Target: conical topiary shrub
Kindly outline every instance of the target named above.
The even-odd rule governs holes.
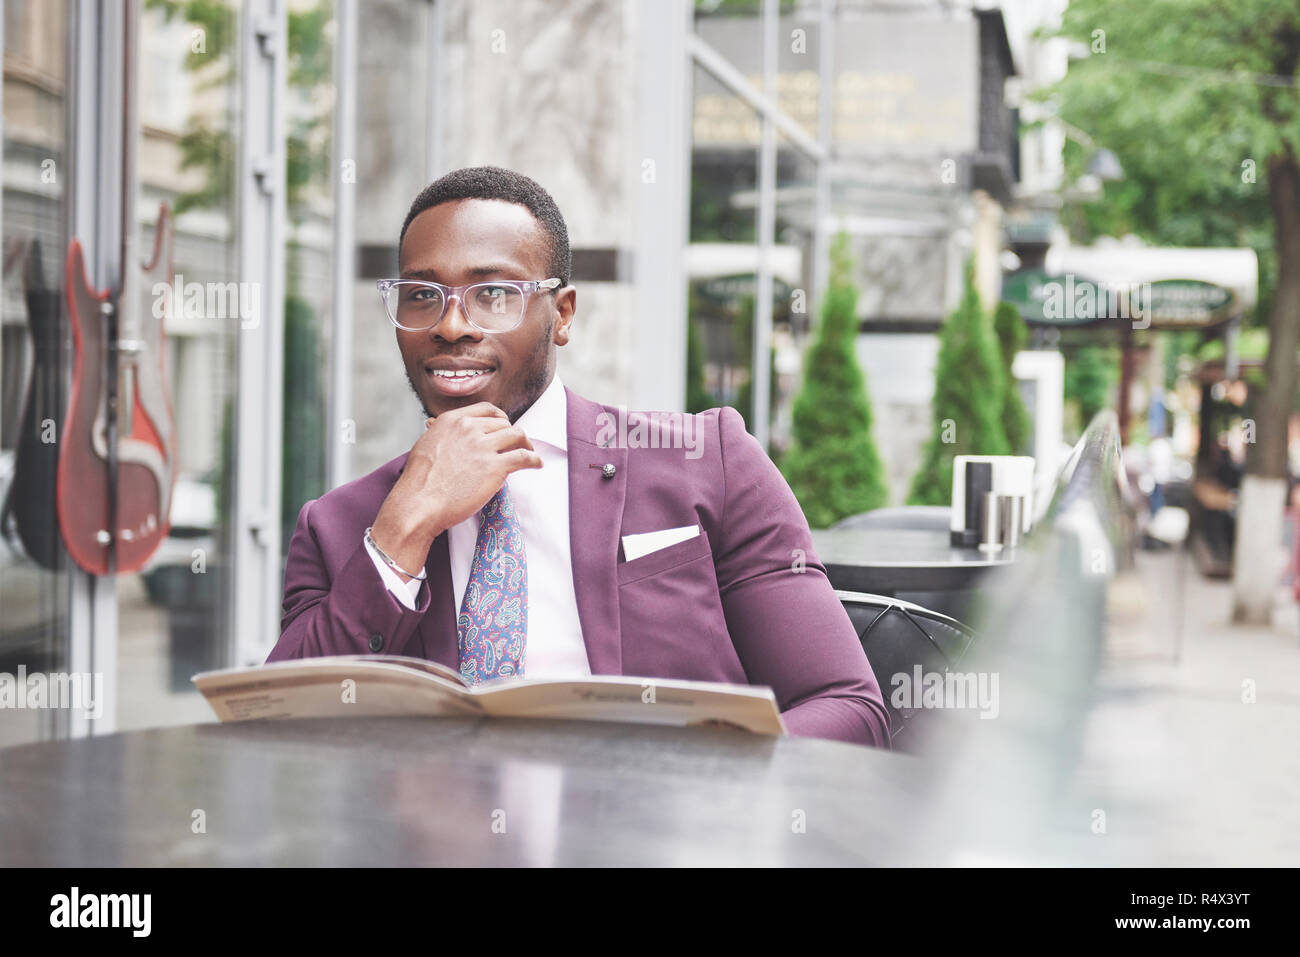
[[[1114,349],[1101,346],[1084,346],[1066,358],[1063,389],[1066,403],[1077,407],[1079,415],[1078,431],[1082,432],[1097,413],[1112,403],[1111,389],[1117,375],[1118,358]]]
[[[863,375],[854,348],[857,331],[856,305],[859,291],[853,286],[847,234],[841,233],[833,243],[831,273],[815,341],[806,354],[802,387],[793,405],[793,442],[780,465],[812,528],[824,528],[846,517],[886,505],[888,494],[881,461],[871,433],[872,417]]]
[[[1031,422],[1021,396],[1012,368],[1016,354],[1023,349],[1028,336],[1026,325],[1016,306],[1003,300],[995,310],[993,324],[1001,355],[1004,378],[1002,409],[1002,421],[1009,449],[1012,454],[1028,454],[1031,450]]]
[[[944,505],[951,504],[953,459],[958,454],[1004,455],[1010,452],[1002,421],[1004,375],[996,341],[975,289],[973,259],[966,263],[962,301],[942,326],[932,409],[934,431],[924,451],[921,468],[913,479],[908,499],[909,504]]]

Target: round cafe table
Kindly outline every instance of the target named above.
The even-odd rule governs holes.
[[[825,567],[831,584],[838,589],[892,595],[901,592],[937,592],[975,589],[985,574],[1016,559],[1018,549],[985,552],[976,547],[957,547],[950,544],[948,530],[849,528],[812,531],[813,548]]]
[[[469,718],[351,718],[194,725],[21,746],[0,750],[0,863],[6,866],[457,865],[861,865],[903,861],[909,832],[903,824],[920,799],[922,765],[908,756],[830,741],[763,737],[725,729],[686,729],[605,723]]]

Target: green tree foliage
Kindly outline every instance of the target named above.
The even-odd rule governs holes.
[[[288,13],[288,83],[294,93],[311,106],[304,112],[300,110],[286,137],[285,181],[287,206],[292,219],[301,207],[303,187],[328,172],[329,125],[331,98],[319,96],[319,88],[331,82],[332,49],[325,28],[332,16],[332,4],[323,2],[311,7],[291,9]],[[147,8],[160,10],[168,23],[177,19],[195,27],[195,40],[186,56],[185,68],[195,75],[197,89],[216,88],[232,82],[234,67],[232,51],[237,39],[232,28],[240,14],[227,0],[146,0]],[[204,173],[202,185],[175,198],[175,211],[178,215],[190,209],[220,207],[230,202],[235,195],[235,151],[231,128],[213,126],[211,116],[200,112],[190,116],[179,142],[182,170],[198,169]]]
[[[1274,72],[1278,34],[1287,27],[1300,28],[1300,7],[1280,0],[1241,0],[1227,5],[1214,0],[1072,0],[1064,14],[1061,33],[1091,52],[1071,62],[1067,77],[1041,95],[1054,103],[1061,118],[1119,157],[1124,173],[1120,181],[1106,183],[1102,198],[1066,206],[1062,219],[1078,241],[1134,233],[1155,244],[1179,246],[1252,246],[1261,257],[1262,273],[1273,274],[1272,223],[1264,177],[1266,156],[1281,145],[1281,131],[1264,113],[1265,99],[1290,100],[1285,109],[1295,142],[1295,92],[1257,84],[1229,71]],[[1067,139],[1065,150],[1067,180],[1082,175],[1094,149],[1075,138]]]
[[[1102,198],[1065,208],[1063,218],[1076,240],[1133,233],[1155,244],[1182,246],[1250,246],[1260,259],[1260,304],[1251,320],[1300,326],[1300,311],[1284,301],[1282,314],[1274,307],[1275,291],[1288,276],[1287,286],[1300,290],[1300,247],[1279,259],[1283,227],[1300,219],[1294,200],[1280,204],[1269,194],[1295,180],[1300,149],[1300,4],[1282,0],[1072,0],[1062,18],[1061,34],[1077,42],[1087,55],[1073,61],[1064,79],[1044,92],[1063,120],[1085,133],[1097,146],[1114,150],[1124,170],[1123,180],[1106,184]],[[1065,159],[1068,178],[1082,174],[1093,149],[1067,140]],[[1285,423],[1280,420],[1269,428],[1261,421],[1260,446],[1275,432],[1275,459],[1283,455]],[[1272,376],[1288,395],[1278,398],[1277,406],[1289,405],[1295,374]]]
[[[841,232],[833,245],[831,273],[816,337],[806,356],[803,384],[793,406],[793,445],[781,459],[781,467],[812,528],[824,528],[843,518],[883,506],[889,498],[882,465],[871,431],[872,415],[863,377],[854,349],[857,332],[856,304],[859,290],[852,284],[848,237]]]
[[[959,454],[1006,455],[1010,450],[1003,425],[1004,375],[998,345],[975,286],[973,258],[965,266],[963,299],[941,328],[932,411],[935,429],[925,448],[920,469],[914,477],[908,497],[909,504],[945,505],[951,503],[953,460]]]
[[[1273,481],[1286,477],[1288,413],[1294,404],[1297,382],[1296,355],[1300,326],[1300,3],[1285,0],[1073,0],[1063,14],[1061,32],[1088,52],[1047,95],[1057,103],[1063,119],[1118,155],[1126,173],[1125,182],[1107,190],[1102,201],[1079,211],[1085,228],[1116,234],[1131,231],[1157,242],[1179,245],[1251,245],[1260,254],[1261,293],[1256,322],[1267,315],[1271,347],[1266,364],[1268,387],[1258,395],[1257,440],[1249,448],[1248,472]],[[1245,565],[1234,576],[1234,620],[1267,621],[1273,604],[1270,592],[1255,585],[1258,575]],[[1251,523],[1236,540],[1236,557],[1267,555],[1281,544],[1280,523]],[[1242,513],[1254,511],[1250,498],[1276,483],[1244,484]],[[1069,147],[1066,154],[1067,170],[1078,171],[1086,160],[1081,148]]]
[[[1081,432],[1097,413],[1111,404],[1111,390],[1118,376],[1118,350],[1111,347],[1089,346],[1079,349],[1067,358],[1064,376],[1064,397],[1066,402],[1075,406],[1078,411],[1078,427]]]
[[[1013,454],[1028,454],[1031,446],[1031,423],[1020,394],[1018,384],[1012,372],[1013,361],[1017,353],[1023,349],[1028,336],[1027,329],[1018,309],[1011,303],[1003,301],[996,307],[993,318],[994,330],[1001,355],[1004,378],[1004,390],[1002,408],[1002,420],[1009,448]]]

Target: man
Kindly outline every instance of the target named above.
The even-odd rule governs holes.
[[[812,550],[809,528],[787,484],[732,408],[714,409],[695,415],[636,414],[596,404],[565,388],[556,374],[556,349],[569,341],[576,308],[566,224],[550,195],[529,178],[497,167],[460,169],[433,183],[415,199],[399,237],[400,278],[379,283],[411,387],[423,406],[426,428],[408,453],[302,507],[287,561],[281,637],[267,661],[340,654],[381,653],[424,657],[457,669],[469,683],[514,675],[533,677],[614,674],[772,686],[789,733],[888,746],[888,720],[879,689],[851,624]]]

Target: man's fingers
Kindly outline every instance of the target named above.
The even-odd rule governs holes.
[[[506,413],[498,407],[491,403],[483,401],[455,410],[450,413],[468,417],[497,417],[508,420]]]
[[[484,417],[475,421],[476,426],[481,429],[481,434],[488,435],[502,430],[509,429],[512,427],[507,417],[503,416],[499,418],[495,417]]]
[[[503,459],[508,473],[527,468],[543,468],[543,462],[540,456],[534,451],[527,449],[520,448],[501,453],[501,459]]]
[[[428,428],[438,420],[443,419],[450,421],[467,418],[499,418],[508,422],[508,417],[504,411],[490,402],[483,401],[468,406],[449,410],[436,417],[426,418],[425,427]]]
[[[510,426],[487,433],[486,437],[491,448],[501,453],[518,448],[526,449],[532,451],[533,447],[531,441],[519,426]]]

